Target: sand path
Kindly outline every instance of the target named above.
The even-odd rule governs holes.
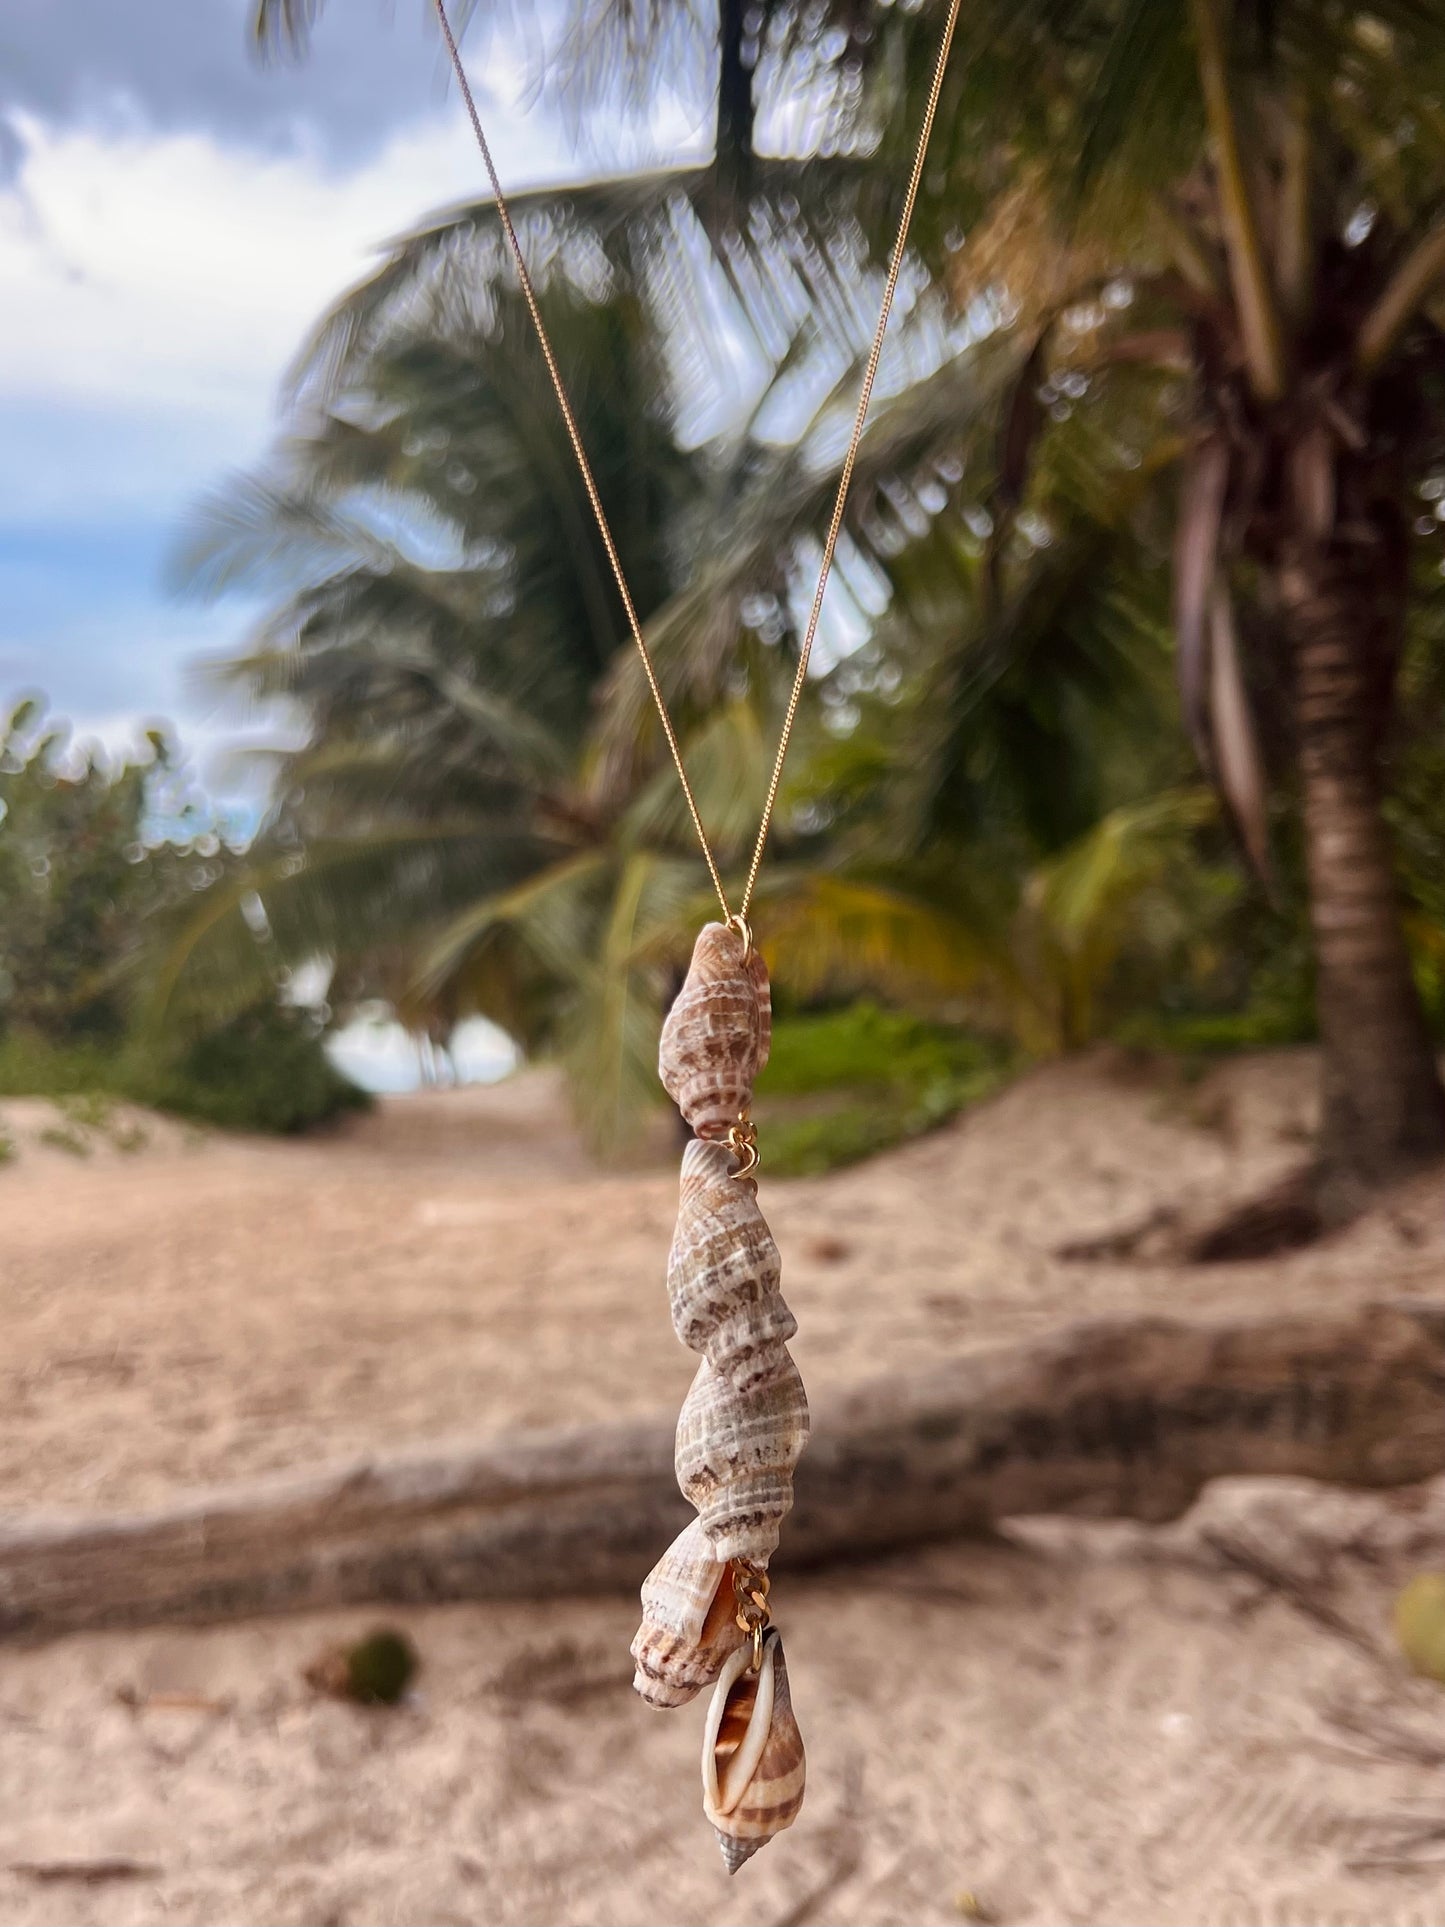
[[[810,1747],[810,1800],[795,1831],[728,1883],[693,1812],[698,1709],[660,1717],[627,1693],[628,1601],[454,1607],[401,1614],[425,1659],[417,1703],[391,1716],[318,1701],[300,1679],[306,1660],[371,1614],[67,1639],[37,1650],[0,1649],[0,1922],[499,1923],[933,1923],[984,1914],[1008,1922],[1445,1922],[1445,1858],[1428,1825],[1445,1830],[1445,1695],[1405,1680],[1389,1649],[1388,1599],[1404,1574],[1445,1555],[1445,1501],[1435,1494],[1372,1498],[1265,1485],[1214,1489],[1189,1521],[1169,1531],[1050,1524],[789,1583],[784,1612],[794,1690]],[[144,1152],[76,1158],[36,1143],[36,1110],[5,1106],[22,1156],[0,1175],[0,1507],[115,1506],[363,1449],[665,1406],[681,1397],[691,1366],[667,1329],[661,1281],[676,1189],[668,1170],[599,1177],[580,1157],[545,1078],[394,1104],[339,1137],[291,1146],[158,1135]],[[1110,1308],[1227,1311],[1445,1292],[1445,1238],[1435,1185],[1414,1187],[1346,1236],[1279,1262],[1204,1269],[1062,1262],[1054,1248],[1174,1205],[1197,1211],[1247,1193],[1297,1160],[1309,1113],[1309,1062],[1290,1055],[1233,1065],[1192,1087],[1102,1059],[1041,1072],[951,1129],[853,1172],[763,1190],[802,1330],[796,1354],[814,1385],[917,1364]],[[97,1858],[135,1863],[91,1884],[34,1869]],[[1240,1569],[1237,1546],[1276,1562],[1280,1584]]]
[[[677,1407],[695,1366],[669,1329],[663,1280],[676,1203],[675,1165],[601,1176],[585,1163],[545,1076],[498,1087],[391,1101],[338,1136],[293,1143],[191,1138],[173,1131],[135,1157],[98,1150],[88,1161],[34,1143],[35,1122],[11,1125],[23,1154],[0,1178],[5,1215],[0,1256],[0,1506],[109,1507],[378,1447]],[[1043,1070],[949,1129],[864,1166],[816,1180],[764,1183],[762,1199],[784,1255],[784,1286],[801,1325],[794,1352],[811,1386],[915,1366],[1100,1311],[1303,1309],[1436,1288],[1445,1262],[1445,1227],[1421,1191],[1337,1241],[1280,1262],[1179,1270],[1160,1265],[1062,1262],[1055,1248],[1172,1207],[1198,1212],[1248,1194],[1297,1162],[1309,1115],[1313,1070],[1302,1055],[1234,1064],[1191,1087],[1100,1060]]]

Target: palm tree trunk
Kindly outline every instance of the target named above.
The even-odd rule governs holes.
[[[1293,652],[1299,757],[1322,1046],[1321,1207],[1327,1221],[1348,1218],[1381,1186],[1445,1153],[1445,1099],[1402,932],[1389,835],[1382,813],[1378,751],[1380,703],[1379,642],[1382,623],[1397,620],[1387,591],[1369,567],[1316,552],[1286,558],[1279,581]]]
[[[749,56],[748,0],[719,0],[718,99],[716,122],[717,201],[720,211],[731,225],[743,226],[752,173],[755,106],[753,87],[753,63]]]

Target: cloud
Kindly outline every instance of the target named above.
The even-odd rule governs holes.
[[[307,62],[262,68],[247,48],[251,0],[65,0],[0,0],[0,103],[59,124],[96,121],[127,102],[141,123],[157,132],[204,131],[256,151],[284,152],[307,146],[343,168],[381,150],[399,125],[436,110],[444,80],[440,49],[426,0],[332,0]]]
[[[272,436],[279,378],[321,310],[376,263],[378,244],[442,206],[482,196],[485,180],[460,103],[442,88],[421,0],[403,6],[389,31],[380,0],[332,0],[308,64],[276,75],[251,71],[241,50],[246,0],[0,0],[0,637],[0,701],[18,686],[45,686],[58,708],[98,721],[109,738],[136,713],[178,714],[186,732],[214,727],[185,690],[184,666],[202,650],[233,649],[244,637],[249,611],[176,609],[161,593],[161,563],[191,501],[230,470],[256,460]],[[552,114],[524,111],[528,50],[520,28],[488,44],[469,36],[468,58],[505,182],[523,188],[581,172]],[[674,103],[662,103],[648,121],[602,128],[609,154],[697,150],[708,134]]]
[[[227,146],[265,154],[305,153],[337,172],[349,172],[387,147],[399,129],[454,107],[450,72],[430,0],[328,0],[305,58],[286,57],[263,65],[251,49],[249,27],[255,0],[64,0],[0,0],[0,121],[8,109],[57,126],[129,124],[156,134],[205,132]],[[526,0],[491,8],[450,1],[477,98],[488,121],[545,82],[549,58],[574,15],[570,0]],[[13,122],[8,133],[0,126],[0,183],[14,171],[21,136]],[[710,116],[696,101],[681,115],[692,132]],[[693,94],[697,77],[676,73],[669,81]],[[605,141],[609,117],[604,111],[598,130]]]
[[[372,265],[377,241],[410,225],[439,203],[478,195],[480,166],[463,118],[449,114],[397,133],[369,163],[342,176],[327,171],[311,153],[262,156],[226,146],[209,134],[57,126],[19,115],[26,154],[10,193],[0,195],[0,396],[65,396],[113,406],[120,396],[165,408],[254,418],[309,324],[338,292]],[[559,170],[544,132],[521,116],[509,116],[500,145],[518,182]]]
[[[341,173],[312,149],[262,155],[198,131],[159,134],[139,124],[63,124],[18,111],[10,117],[23,138],[24,156],[8,191],[0,191],[0,401],[32,409],[42,399],[112,414],[121,407],[186,417],[205,435],[228,423],[249,449],[264,431],[278,378],[316,317],[345,287],[375,266],[379,244],[442,206],[483,196],[485,178],[464,116],[454,100],[441,112],[396,131],[368,161]],[[518,106],[519,75],[513,73],[504,100],[488,108],[489,130],[508,184],[523,187],[576,176],[577,164],[548,118]],[[660,115],[645,137],[675,146],[680,127]]]
[[[319,311],[375,262],[377,238],[409,226],[434,205],[476,193],[479,166],[464,119],[452,112],[398,131],[374,158],[345,174],[326,169],[314,153],[265,154],[229,147],[204,132],[157,134],[140,127],[59,126],[23,115],[24,155],[18,176],[0,195],[0,692],[40,682],[60,705],[118,715],[146,707],[193,714],[182,684],[183,664],[201,648],[236,642],[245,629],[241,614],[175,610],[161,596],[162,559],[191,501],[227,471],[257,458],[274,430],[274,398],[281,373]],[[517,179],[537,178],[558,155],[542,127],[505,114],[499,123]]]

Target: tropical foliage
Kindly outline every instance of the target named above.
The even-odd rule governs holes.
[[[315,1017],[277,1002],[272,985],[223,1023],[212,1021],[195,1037],[151,1032],[135,1020],[140,985],[150,970],[157,933],[238,866],[216,832],[173,744],[154,732],[142,761],[111,763],[92,748],[70,746],[65,724],[46,727],[42,703],[30,698],[0,725],[0,1094],[41,1094],[83,1107],[121,1096],[217,1124],[278,1131],[301,1129],[365,1100],[326,1061]],[[86,1111],[68,1120],[74,1136],[102,1114]]]
[[[966,1027],[929,1021],[864,1000],[844,1007],[786,1019],[776,1027],[769,1063],[761,1078],[755,1110],[770,1175],[808,1175],[849,1163],[926,1131],[996,1089],[1011,1069],[1010,1055]]]
[[[1398,679],[1438,675],[1420,583],[1435,563],[1420,504],[1438,499],[1445,144],[1445,24],[1421,1],[987,0],[964,10],[890,348],[845,530],[811,734],[783,810],[763,929],[785,977],[806,989],[860,980],[969,1000],[1039,1049],[1093,1035],[1120,999],[1216,978],[1242,888],[1167,721],[1161,670],[1174,647],[1185,723],[1247,855],[1278,903],[1277,948],[1289,952],[1291,912],[1308,900],[1326,1061],[1322,1164],[1336,1208],[1445,1143],[1445,1111],[1404,932],[1428,981],[1438,928],[1421,858],[1438,832],[1414,782],[1428,755],[1390,730]],[[699,879],[659,738],[485,204],[419,228],[323,321],[295,370],[293,431],[266,477],[215,506],[190,558],[201,580],[283,578],[282,610],[235,675],[258,696],[285,690],[312,720],[310,745],[279,772],[280,801],[248,882],[264,904],[263,942],[222,892],[183,938],[187,983],[238,986],[270,960],[321,949],[426,1024],[483,1007],[536,1046],[567,1051],[605,1136],[626,1118]],[[658,6],[588,0],[552,74],[578,112],[711,69],[718,145],[709,165],[528,200],[524,236],[657,662],[725,851],[749,819],[881,279],[878,262],[942,9]],[[315,7],[260,6],[258,32],[304,29]],[[1392,780],[1409,916],[1380,801]],[[1270,919],[1255,896],[1246,955]]]
[[[42,703],[28,698],[0,724],[0,1031],[28,1031],[52,1043],[115,1039],[125,1028],[124,978],[138,953],[144,918],[172,883],[142,840],[148,800],[170,772],[169,748],[162,736],[151,736],[151,760],[110,770],[87,748],[64,758],[68,731],[62,726],[45,729]],[[197,849],[193,875],[200,884],[208,880],[209,849]]]
[[[312,725],[309,746],[280,762],[276,807],[244,870],[194,907],[158,994],[181,1017],[253,998],[281,968],[318,953],[337,960],[333,1004],[384,994],[415,1027],[443,1036],[460,1015],[480,1010],[534,1051],[558,1054],[571,1070],[578,1105],[599,1144],[628,1138],[653,1075],[657,1019],[680,928],[699,891],[688,821],[669,772],[637,762],[620,771],[595,740],[596,712],[625,634],[620,607],[519,302],[504,295],[452,303],[446,288],[437,302],[400,316],[320,394],[306,377],[298,431],[269,473],[220,495],[200,516],[181,567],[211,588],[265,576],[282,597],[246,657],[216,671],[223,685],[298,704]],[[675,436],[657,330],[582,241],[561,236],[544,300],[635,597],[646,616],[678,588],[708,505],[705,474]],[[758,685],[690,722],[694,781],[721,851],[730,855],[761,801],[764,756]]]

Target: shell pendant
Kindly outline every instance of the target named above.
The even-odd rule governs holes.
[[[763,1637],[760,1661],[754,1673],[750,1646],[742,1647],[730,1657],[715,1687],[704,1730],[702,1757],[704,1815],[714,1828],[729,1873],[733,1873],[774,1836],[792,1823],[801,1808],[805,1784],[805,1759],[802,1741],[793,1712],[780,1635],[773,1628]]]
[[[759,1208],[753,1174],[759,1162],[750,1114],[754,1079],[766,1063],[772,1035],[767,973],[744,929],[711,922],[698,937],[687,979],[662,1029],[660,1078],[696,1135],[683,1156],[679,1214],[668,1266],[668,1295],[676,1335],[702,1359],[677,1426],[675,1463],[679,1486],[699,1514],[662,1557],[642,1587],[643,1620],[632,1646],[638,1694],[655,1707],[676,1707],[713,1685],[703,1745],[704,1813],[715,1829],[729,1874],[797,1816],[806,1772],[779,1636],[769,1623],[767,1567],[792,1501],[792,1471],[809,1437],[808,1400],[787,1346],[797,1324],[781,1295],[779,1253]]]

